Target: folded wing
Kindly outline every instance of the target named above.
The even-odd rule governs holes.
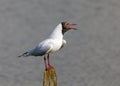
[[[36,46],[35,48],[30,51],[29,52],[30,55],[33,56],[42,56],[49,52],[51,48],[51,45],[39,45],[41,46]]]

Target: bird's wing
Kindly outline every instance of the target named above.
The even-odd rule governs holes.
[[[66,44],[66,40],[63,40],[62,43],[62,45],[60,49],[62,49]]]
[[[40,56],[44,55],[50,51],[52,47],[51,44],[41,43],[43,44],[41,44],[38,46],[37,46],[29,52],[31,54],[29,55],[36,56]]]
[[[41,56],[47,54],[45,53],[49,53],[50,49],[51,51],[52,46],[51,42],[50,44],[49,41],[45,41],[47,40],[44,41],[39,44],[39,45],[32,49],[26,52],[21,55],[17,56],[19,57],[23,57],[34,56]]]

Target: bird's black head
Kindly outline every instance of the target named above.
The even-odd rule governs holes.
[[[69,30],[73,29],[74,30],[78,30],[72,26],[74,26],[78,24],[73,24],[66,22],[61,22],[62,26],[62,32],[63,34]]]

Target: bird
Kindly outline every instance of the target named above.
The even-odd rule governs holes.
[[[66,41],[63,37],[66,32],[70,30],[76,30],[78,29],[73,26],[78,25],[76,24],[71,23],[64,21],[66,22],[62,22],[57,25],[51,34],[50,34],[48,38],[42,41],[36,46],[32,49],[31,49],[24,53],[18,56],[18,57],[22,57],[35,56],[35,57],[40,56],[44,56],[44,61],[46,71],[47,70],[54,68],[50,63],[50,54],[54,53],[54,52],[58,51],[63,48],[66,44]]]

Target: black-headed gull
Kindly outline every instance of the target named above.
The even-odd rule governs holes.
[[[73,29],[74,30],[78,30],[72,26],[76,25],[77,24],[73,24],[66,22],[60,22],[62,23],[58,24],[49,37],[43,41],[38,44],[40,45],[38,45],[34,48],[26,52],[19,56],[17,57],[21,57],[24,56],[22,57],[35,56],[44,56],[44,59],[45,67],[47,70],[52,68],[54,67],[50,65],[49,54],[53,53],[59,50],[64,47],[65,43],[66,45],[66,40],[63,39],[63,37],[64,33],[68,31],[69,30]],[[46,60],[46,54],[47,56],[47,63]]]

